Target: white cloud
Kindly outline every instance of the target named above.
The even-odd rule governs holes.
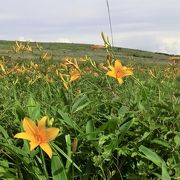
[[[0,21],[5,21],[14,20],[18,19],[18,17],[14,15],[8,14],[7,14],[3,13],[5,14],[1,13],[0,16]]]
[[[178,33],[174,32],[174,33],[172,31],[171,36],[170,36],[168,32],[154,31],[137,31],[133,32],[129,32],[115,33],[114,36],[114,44],[117,46],[131,48],[145,50],[150,51],[167,53],[172,54],[179,54],[180,56],[180,36]]]
[[[18,41],[28,41],[33,42],[36,41],[31,38],[26,38],[22,36],[21,35],[18,39]]]
[[[32,0],[27,2],[23,0],[13,1],[11,0],[1,1],[0,12],[0,39],[13,40],[19,39],[22,40],[28,40],[32,38],[36,41],[68,42],[79,43],[83,43],[102,44],[103,42],[100,35],[101,31],[105,32],[108,36],[110,33],[107,9],[105,0],[93,0],[89,1],[81,0],[70,0],[66,1],[62,0],[37,0]],[[109,0],[109,2],[114,38],[114,44],[118,46],[153,51],[162,51],[170,53],[179,53],[179,49],[180,25],[179,21],[180,17],[180,13],[179,8],[180,4],[180,0]]]
[[[55,42],[68,43],[72,43],[72,41],[68,40],[70,39],[64,38],[58,38]]]
[[[180,56],[180,37],[175,37],[177,38],[173,37],[163,37],[159,39],[160,44],[159,49],[161,52],[165,52],[173,54],[179,54]]]

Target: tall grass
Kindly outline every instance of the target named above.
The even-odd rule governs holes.
[[[175,66],[134,65],[134,63],[127,64],[125,66],[133,68],[134,76],[123,78],[124,82],[122,85],[118,85],[117,79],[106,75],[109,61],[104,56],[104,62],[97,62],[87,57],[79,59],[70,57],[66,57],[61,61],[54,61],[53,57],[46,55],[30,61],[10,61],[5,59],[1,60],[0,77],[0,98],[1,102],[0,107],[0,119],[1,123],[0,128],[0,179],[7,179],[94,179],[161,179],[165,180],[170,179],[178,179],[180,176],[180,128],[179,121],[180,117],[179,110],[179,89],[180,85],[179,76],[179,68]],[[58,136],[50,145],[53,151],[53,155],[51,159],[38,148],[30,152],[28,140],[15,139],[14,135],[23,131],[22,122],[25,116],[36,122],[43,116],[48,116],[47,127],[55,127],[60,128],[60,132]],[[78,69],[80,75],[73,80],[70,78],[75,74],[71,73],[74,68]],[[22,53],[32,53],[38,49],[30,51],[22,49],[18,52],[20,57]],[[42,53],[46,52],[45,48]]]

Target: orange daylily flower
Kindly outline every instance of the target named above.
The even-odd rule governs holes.
[[[70,81],[74,81],[80,77],[80,72],[76,69],[72,69],[74,70],[70,71]]]
[[[70,89],[69,88],[68,81],[64,79],[63,75],[58,69],[57,71],[56,69],[56,74],[60,77],[66,90]],[[64,76],[68,76],[66,75],[64,75]]]
[[[38,146],[44,150],[51,159],[52,155],[52,150],[48,142],[54,139],[58,134],[60,129],[58,128],[47,128],[45,127],[46,123],[46,121],[48,118],[49,117],[45,116],[39,120],[37,127],[35,123],[35,122],[30,119],[26,117],[24,118],[23,123],[23,127],[25,131],[26,132],[17,133],[14,137],[16,138],[25,139],[30,141],[30,149],[31,151],[37,147]]]
[[[68,82],[64,79],[63,75],[61,73],[59,74],[64,86],[67,91],[69,88]]]
[[[127,66],[122,66],[121,62],[119,61],[121,60],[116,60],[115,63],[114,68],[112,65],[108,66],[111,71],[109,71],[105,74],[112,77],[113,77],[117,79],[119,84],[122,84],[123,82],[122,78],[126,76],[134,75],[133,74],[133,73],[132,69],[125,67]]]
[[[177,61],[180,61],[180,57],[171,57],[167,60],[169,60],[169,64],[172,66],[173,65],[175,65],[179,62]]]
[[[78,70],[80,71],[80,69],[78,63],[76,59],[68,58],[68,57],[64,59],[64,64],[68,66],[68,65],[72,66]],[[74,61],[74,62],[73,63],[73,61]]]
[[[107,67],[104,66],[104,63],[100,63],[99,66],[99,68],[103,70],[104,72],[108,72],[109,71]]]

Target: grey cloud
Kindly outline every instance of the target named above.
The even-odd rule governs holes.
[[[62,0],[35,0],[27,1],[21,0],[13,1],[11,0],[1,1],[0,12],[0,39],[16,39],[23,35],[26,38],[31,37],[36,40],[46,40],[53,41],[64,38],[74,42],[91,43],[102,43],[100,32],[103,31],[109,35],[110,33],[107,9],[105,0],[70,0],[66,1]],[[180,0],[109,0],[115,45],[120,46],[122,45],[142,49],[149,50],[162,49],[164,41],[159,41],[157,40],[160,35],[163,38],[177,37],[177,40],[180,36],[180,23],[178,23],[180,18],[180,13],[179,9],[180,5]],[[171,47],[171,51],[175,46],[177,50],[180,45],[173,41],[173,43],[167,40],[166,45],[166,50]]]

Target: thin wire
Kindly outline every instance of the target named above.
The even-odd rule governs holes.
[[[106,0],[107,8],[108,10],[109,22],[111,34],[112,43],[112,47],[114,45],[113,41],[114,43],[113,38],[113,33],[111,19],[110,10],[108,0]]]

